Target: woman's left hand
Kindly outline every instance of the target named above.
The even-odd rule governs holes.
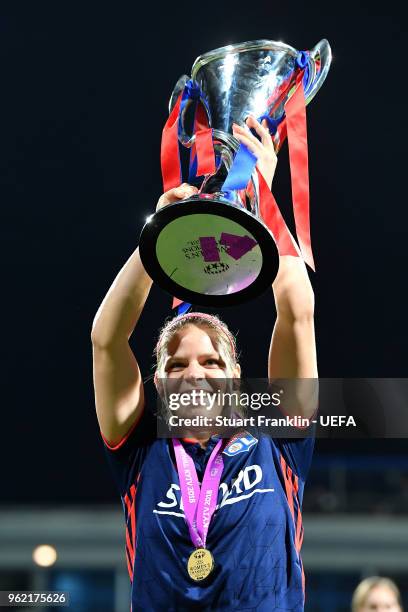
[[[242,127],[234,123],[232,127],[234,137],[241,143],[245,144],[250,151],[257,157],[257,167],[271,189],[271,186],[277,163],[277,158],[271,136],[268,129],[266,120],[262,121],[261,125],[254,116],[250,115],[246,121],[247,128]],[[253,128],[262,140],[259,140],[251,133],[249,128]]]

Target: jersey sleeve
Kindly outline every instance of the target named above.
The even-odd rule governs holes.
[[[273,441],[286,463],[303,482],[306,481],[310,468],[313,454],[315,439],[315,435],[303,438],[295,438],[291,439],[287,438],[274,438]]]
[[[157,437],[156,432],[156,422],[151,410],[145,407],[142,413],[119,443],[113,446],[108,443],[101,432],[105,455],[109,464],[115,482],[122,497],[125,493],[136,480],[151,446]]]

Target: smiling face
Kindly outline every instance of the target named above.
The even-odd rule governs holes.
[[[240,365],[233,362],[218,340],[216,331],[204,325],[187,324],[173,334],[167,345],[161,378],[156,378],[156,385],[160,394],[168,398],[171,393],[190,394],[195,390],[202,390],[211,394],[220,391],[230,390],[231,379],[240,377]],[[208,401],[200,401],[198,406],[192,403],[180,408],[177,412],[178,416],[195,416],[199,415],[214,417],[221,413],[222,406],[215,405],[208,411]]]
[[[214,331],[203,326],[187,325],[174,334],[167,346],[167,357],[164,368],[165,376],[169,378],[181,378],[188,381],[212,378],[240,377],[240,371],[239,364],[231,364],[228,356],[224,354],[216,339]]]

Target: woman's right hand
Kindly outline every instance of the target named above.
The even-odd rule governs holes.
[[[173,188],[164,193],[159,199],[156,208],[156,212],[162,208],[170,204],[174,203],[192,196],[198,193],[198,189],[195,187],[186,183],[184,183],[178,187]]]

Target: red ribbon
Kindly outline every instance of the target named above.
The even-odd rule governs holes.
[[[176,103],[163,129],[161,144],[161,166],[163,182],[163,191],[165,192],[175,187],[179,186],[182,182],[180,159],[178,136],[179,111],[183,93],[180,93]]]
[[[195,111],[193,133],[196,134],[200,131],[209,128],[207,115],[202,104],[200,102],[197,106]],[[195,142],[194,142],[191,148],[190,159],[192,162],[197,154]],[[196,176],[198,175],[196,172]]]
[[[161,144],[161,166],[163,182],[163,191],[165,192],[180,185],[182,181],[179,146],[178,135],[178,129],[180,108],[183,92],[181,92],[173,109],[163,129]],[[193,148],[192,155],[197,154],[197,176],[215,173],[215,160],[212,136],[212,129],[208,127],[208,121],[204,110],[200,105],[197,109],[195,120],[194,130],[196,135],[196,140]]]
[[[302,256],[305,262],[315,271],[314,259],[311,246],[310,227],[309,193],[308,153],[306,119],[306,107],[303,84],[304,70],[297,75],[296,89],[285,105],[287,131],[291,177],[292,195],[296,232]]]
[[[280,256],[286,255],[299,256],[295,244],[295,242],[285,222],[274,197],[271,192],[269,187],[258,168],[257,169],[259,183],[260,205],[260,212],[263,220],[272,233],[276,242],[278,250]]]
[[[214,174],[216,169],[212,134],[212,128],[207,128],[196,132],[195,144],[197,155],[197,169],[196,176],[208,175],[209,174]]]
[[[163,129],[161,144],[161,166],[163,182],[163,191],[165,192],[175,187],[179,186],[182,182],[179,147],[178,136],[178,125],[180,108],[183,92],[181,92],[173,109]],[[176,308],[180,304],[184,302],[174,296],[172,308]]]
[[[178,135],[178,125],[180,108],[183,92],[181,92],[173,109],[165,125],[162,133],[161,150],[161,165],[163,181],[163,190],[165,192],[172,188],[180,185],[182,181]],[[191,150],[192,160],[197,154],[197,169],[196,176],[208,174],[214,174],[216,170],[214,150],[212,136],[212,129],[208,127],[208,120],[204,109],[201,104],[198,104],[195,115],[194,122],[194,131],[196,138]],[[184,301],[174,297],[172,307],[173,309],[180,305]]]

